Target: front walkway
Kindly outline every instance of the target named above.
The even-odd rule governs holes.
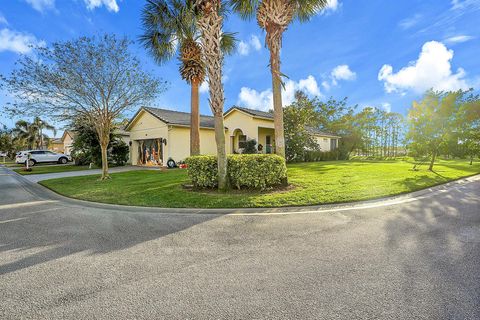
[[[102,169],[89,169],[85,170],[66,172],[51,173],[45,174],[40,174],[24,175],[24,177],[30,181],[35,183],[40,181],[58,178],[70,177],[92,175],[101,174]],[[137,170],[161,170],[158,168],[149,167],[127,166],[121,167],[114,167],[109,169],[109,173],[113,173],[130,171]]]

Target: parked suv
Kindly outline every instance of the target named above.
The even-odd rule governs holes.
[[[28,150],[17,153],[16,158],[16,164],[25,164],[28,158],[28,154],[30,154],[29,166],[33,166],[37,163],[49,163],[54,162],[62,164],[66,164],[67,162],[71,160],[70,156],[64,155],[66,154],[57,153],[47,150]]]

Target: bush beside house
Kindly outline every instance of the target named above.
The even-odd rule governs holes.
[[[283,158],[276,155],[254,154],[244,154],[240,155],[228,155],[228,176],[231,185],[238,189],[258,189],[262,190],[280,185],[285,181],[287,172],[285,161]],[[215,156],[194,156],[186,159],[189,176],[195,188],[213,188],[217,187],[217,161]]]

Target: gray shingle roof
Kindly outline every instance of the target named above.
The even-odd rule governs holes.
[[[252,109],[237,106],[233,106],[225,112],[225,114],[229,113],[231,110],[236,109],[240,110],[251,115],[255,117],[260,117],[264,118],[273,119],[273,113]]]
[[[146,110],[159,119],[168,124],[172,124],[186,126],[190,126],[190,113],[176,111],[149,107],[144,107],[145,111]],[[200,115],[200,127],[209,128],[214,128],[214,120],[213,116]]]
[[[319,130],[318,128],[310,127],[306,127],[306,130],[312,134],[318,135],[321,136],[336,138],[340,138],[340,136],[334,134]]]

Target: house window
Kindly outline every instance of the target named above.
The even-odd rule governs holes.
[[[247,136],[245,135],[240,135],[239,138],[239,148],[245,148],[247,139]]]

